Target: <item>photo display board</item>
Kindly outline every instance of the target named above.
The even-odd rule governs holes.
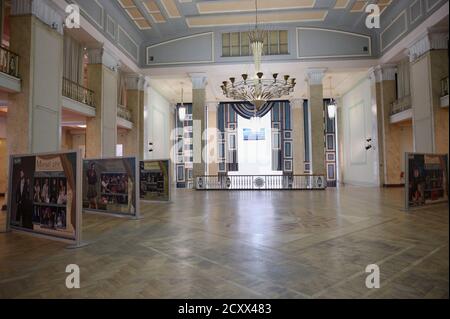
[[[424,154],[420,154],[406,153],[406,166],[407,170],[406,183],[406,208],[419,207],[431,204],[446,202],[448,202],[448,187],[449,183],[448,178],[448,155]]]
[[[140,161],[140,199],[147,201],[170,201],[170,160],[157,160],[153,161]]]
[[[79,152],[69,152],[67,153],[60,153],[33,155],[11,156],[8,213],[8,224],[10,229],[19,230],[76,243],[81,242],[81,182],[79,178],[81,171],[81,158]]]
[[[137,200],[137,163],[136,158],[110,158],[108,159],[87,159],[83,161],[83,210],[89,211],[138,217],[139,213],[139,203]]]

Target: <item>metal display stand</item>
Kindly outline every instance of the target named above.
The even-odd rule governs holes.
[[[110,160],[127,160],[131,159],[134,160],[135,165],[135,206],[135,210],[134,214],[121,213],[117,212],[109,212],[100,210],[83,208],[83,212],[91,214],[104,215],[111,216],[119,218],[125,218],[131,220],[142,220],[143,218],[140,213],[139,186],[139,162],[136,157],[111,157],[107,158],[94,158],[84,159],[83,162]],[[80,176],[85,179],[83,170]]]
[[[9,176],[9,182],[8,180],[9,189],[7,201],[7,209],[6,232],[15,232],[25,234],[39,238],[49,239],[69,244],[68,249],[76,249],[84,247],[88,245],[88,243],[82,241],[82,186],[81,181],[82,171],[81,150],[75,151],[48,153],[40,153],[17,155],[10,155]],[[76,153],[76,168],[75,172],[76,176],[75,181],[76,197],[74,203],[76,206],[75,215],[76,213],[75,226],[75,238],[74,240],[53,236],[50,234],[39,233],[31,230],[11,225],[12,203],[13,178],[14,159],[24,157],[57,156],[67,154],[73,154]]]
[[[171,173],[170,175],[171,167],[172,163],[170,159],[158,159],[156,160],[143,160],[138,163],[153,163],[157,162],[166,161],[168,162],[168,168],[167,172],[168,184],[168,200],[149,200],[141,199],[139,200],[145,203],[170,203],[172,200],[172,192]],[[140,169],[139,171],[139,186],[140,184]],[[140,197],[140,192],[139,194],[139,199]]]
[[[430,205],[435,205],[448,203],[449,179],[449,171],[448,154],[438,154],[416,153],[405,153],[405,189],[404,194],[405,192],[405,206],[404,211],[409,212],[409,211],[426,207]],[[426,204],[419,206],[411,207],[409,200],[409,186],[410,182],[409,177],[409,169],[410,171],[409,163],[409,159],[411,155],[433,156],[438,156],[445,157],[446,161],[445,173],[447,174],[447,186],[446,184],[447,191],[447,201],[443,200],[444,201],[434,203]]]

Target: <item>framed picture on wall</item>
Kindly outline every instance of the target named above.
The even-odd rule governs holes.
[[[326,137],[326,145],[327,151],[335,151],[335,145],[334,134],[327,134]]]

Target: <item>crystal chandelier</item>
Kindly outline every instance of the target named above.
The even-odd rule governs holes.
[[[296,79],[286,75],[280,80],[277,73],[272,74],[272,79],[263,79],[264,74],[261,71],[261,62],[264,45],[264,40],[267,34],[267,30],[258,29],[258,5],[257,0],[255,0],[256,12],[256,24],[255,29],[249,32],[249,39],[254,59],[256,74],[255,78],[249,78],[248,74],[242,74],[242,80],[236,81],[236,77],[232,77],[227,81],[223,81],[221,88],[224,94],[227,98],[239,101],[246,101],[251,103],[255,108],[255,114],[270,100],[278,99],[291,94],[294,90],[296,83]]]

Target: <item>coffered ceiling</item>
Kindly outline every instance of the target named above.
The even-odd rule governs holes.
[[[209,29],[242,26],[252,26],[255,22],[255,0],[111,0],[118,5],[139,30],[143,31],[147,37],[154,38],[156,42],[160,39],[176,36],[177,32],[183,29],[198,33],[198,29],[205,28]],[[272,0],[258,0],[259,14],[259,21],[266,25],[277,25],[307,23],[314,23],[324,27],[343,29],[357,29],[364,21],[365,8],[368,4],[375,3],[379,5],[382,15],[392,3],[399,0]],[[359,32],[369,34],[371,30],[364,28],[359,28]]]

